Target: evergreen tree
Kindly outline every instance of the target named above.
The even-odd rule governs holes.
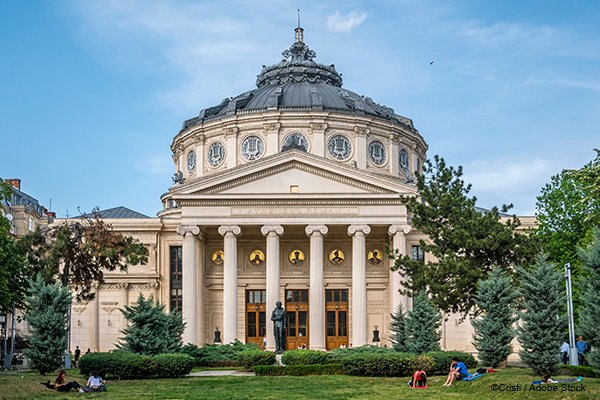
[[[522,298],[525,311],[520,313],[521,325],[517,329],[518,340],[523,349],[519,352],[521,360],[527,365],[532,368],[535,373],[541,375],[545,373],[552,374],[556,373],[560,364],[559,353],[560,347],[563,340],[566,326],[566,315],[559,316],[566,301],[563,274],[554,263],[549,262],[547,254],[542,253],[535,257],[537,262],[528,270],[516,268],[521,277],[519,294]]]
[[[116,344],[119,349],[134,353],[152,356],[159,354],[178,352],[182,346],[182,335],[185,325],[182,321],[181,315],[173,312],[166,314],[164,304],[155,303],[152,295],[147,300],[141,292],[137,301],[133,306],[125,306],[121,311],[131,325],[120,332],[124,334],[123,342]]]
[[[494,268],[487,279],[479,282],[475,299],[476,304],[482,313],[479,319],[472,319],[471,323],[475,330],[473,337],[473,344],[479,352],[478,356],[482,365],[497,368],[513,351],[512,341],[515,336],[513,325],[517,318],[514,309],[514,303],[517,295],[511,284],[511,279],[498,268]]]
[[[439,309],[435,307],[429,298],[426,292],[422,292],[414,298],[413,305],[413,310],[407,313],[406,323],[407,348],[410,353],[419,354],[430,351],[439,351],[440,347],[439,342],[441,338],[440,326],[442,317]]]
[[[390,340],[393,346],[393,349],[399,352],[408,352],[407,344],[406,325],[405,317],[401,303],[394,314],[390,314],[391,318],[390,329],[392,333],[390,337]]]
[[[67,315],[72,298],[68,287],[60,287],[60,281],[53,284],[47,284],[38,276],[35,281],[31,280],[29,283],[30,287],[29,291],[30,297],[26,298],[29,308],[25,318],[31,328],[32,333],[28,338],[31,348],[24,350],[24,353],[29,360],[30,364],[34,369],[38,369],[42,375],[54,371],[62,366],[62,360],[67,344]]]
[[[596,227],[593,231],[593,243],[588,246],[587,249],[580,248],[578,252],[583,262],[582,270],[588,274],[582,279],[581,286],[581,302],[582,306],[579,312],[579,324],[581,333],[588,345],[595,350],[590,353],[587,359],[590,364],[595,367],[597,374],[600,374],[600,332],[598,328],[600,327],[600,228]]]

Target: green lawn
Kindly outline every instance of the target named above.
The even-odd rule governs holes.
[[[585,388],[585,391],[564,391],[562,384],[543,386],[548,389],[554,386],[557,391],[549,392],[534,392],[529,390],[531,381],[537,379],[526,369],[511,368],[495,373],[486,375],[471,382],[459,382],[449,388],[443,387],[445,377],[438,376],[430,377],[430,389],[411,389],[406,384],[409,378],[375,378],[339,376],[291,377],[199,377],[175,379],[136,380],[126,381],[108,381],[108,393],[98,393],[82,394],[77,392],[61,393],[45,388],[40,382],[50,379],[33,372],[14,374],[0,374],[0,399],[44,399],[48,398],[63,399],[86,397],[113,399],[308,399],[402,399],[416,398],[437,399],[594,399],[600,399],[600,379],[584,378],[583,382],[571,384],[571,388]],[[520,385],[519,391],[491,391],[492,384]],[[82,384],[87,380],[79,374],[71,373],[68,380],[75,380]]]

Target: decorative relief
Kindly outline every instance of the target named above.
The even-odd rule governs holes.
[[[211,144],[208,149],[207,154],[207,158],[208,164],[212,167],[217,167],[221,165],[225,159],[226,154],[226,150],[224,145],[221,142],[217,141]]]
[[[281,127],[281,123],[277,123],[264,123],[263,126],[265,130],[268,133],[275,133],[279,131]]]
[[[335,249],[330,252],[329,257],[330,262],[337,265],[341,264],[345,260],[345,256],[343,252],[339,249]]]
[[[249,258],[250,263],[256,266],[260,265],[265,261],[265,257],[264,253],[260,250],[255,250],[250,253]]]
[[[299,133],[295,132],[290,134],[284,139],[281,151],[295,150],[299,150],[304,152],[308,152],[308,141],[306,137]]]
[[[352,151],[352,146],[349,139],[346,136],[337,134],[331,137],[328,141],[328,149],[329,153],[334,159],[341,160],[345,160],[351,155]]]
[[[314,131],[320,132],[324,132],[327,129],[328,125],[329,124],[323,123],[314,123],[314,122],[309,124],[310,128]]]
[[[368,149],[368,153],[370,161],[375,165],[380,166],[384,164],[386,160],[386,151],[385,147],[382,142],[378,140],[374,140],[369,143]]]
[[[264,143],[260,137],[252,135],[247,137],[242,141],[241,148],[241,154],[245,159],[250,161],[255,160],[259,158],[263,155],[265,147]]]
[[[110,315],[113,312],[118,309],[118,302],[110,302],[105,301],[101,302],[102,309]]]
[[[203,134],[199,134],[193,138],[194,143],[197,144],[204,144],[206,139],[206,136]]]
[[[251,208],[233,207],[231,210],[231,215],[316,215],[340,215],[345,214],[358,215],[358,207],[333,207],[329,208],[321,207],[309,207],[287,208],[264,207],[256,208]]]
[[[131,284],[131,289],[136,290],[151,289],[155,289],[159,287],[160,285],[158,281],[152,281],[154,282],[142,283]]]
[[[305,260],[305,254],[300,250],[296,249],[289,253],[288,259],[292,265],[298,265],[302,264]]]
[[[355,128],[354,126],[354,131],[355,135],[363,137],[367,137],[365,136],[370,133],[370,129],[369,128],[356,126]]]
[[[224,132],[226,137],[235,136],[237,136],[239,132],[239,128],[237,127],[231,127],[227,128],[224,128],[223,130]]]
[[[196,152],[193,150],[192,150],[188,153],[187,160],[187,169],[189,174],[193,173],[196,168]]]
[[[86,310],[87,304],[85,303],[73,303],[72,308],[77,314],[81,314]]]
[[[368,253],[367,258],[370,264],[373,265],[380,265],[383,261],[383,255],[382,251],[375,249]]]
[[[224,252],[221,250],[216,250],[218,251],[214,251],[211,256],[211,262],[216,265],[222,265],[224,262]]]
[[[398,154],[398,161],[400,170],[404,172],[405,174],[408,172],[409,166],[409,157],[407,152],[405,149],[401,149]]]

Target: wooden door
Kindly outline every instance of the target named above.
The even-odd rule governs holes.
[[[309,326],[308,315],[309,309],[308,294],[308,290],[286,290],[286,313],[287,321],[286,344],[286,350],[291,350],[296,349],[300,346],[305,345],[308,349],[309,343]]]
[[[333,290],[326,290],[326,346],[327,350],[337,349],[342,345],[349,347],[348,336],[348,289],[335,289]]]
[[[266,290],[246,290],[246,343],[256,343],[262,347],[264,338],[266,335]]]

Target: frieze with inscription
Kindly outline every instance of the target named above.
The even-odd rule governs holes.
[[[271,207],[258,208],[234,207],[230,210],[232,215],[339,215],[350,214],[354,215],[358,214],[358,207],[299,207],[295,208]]]

